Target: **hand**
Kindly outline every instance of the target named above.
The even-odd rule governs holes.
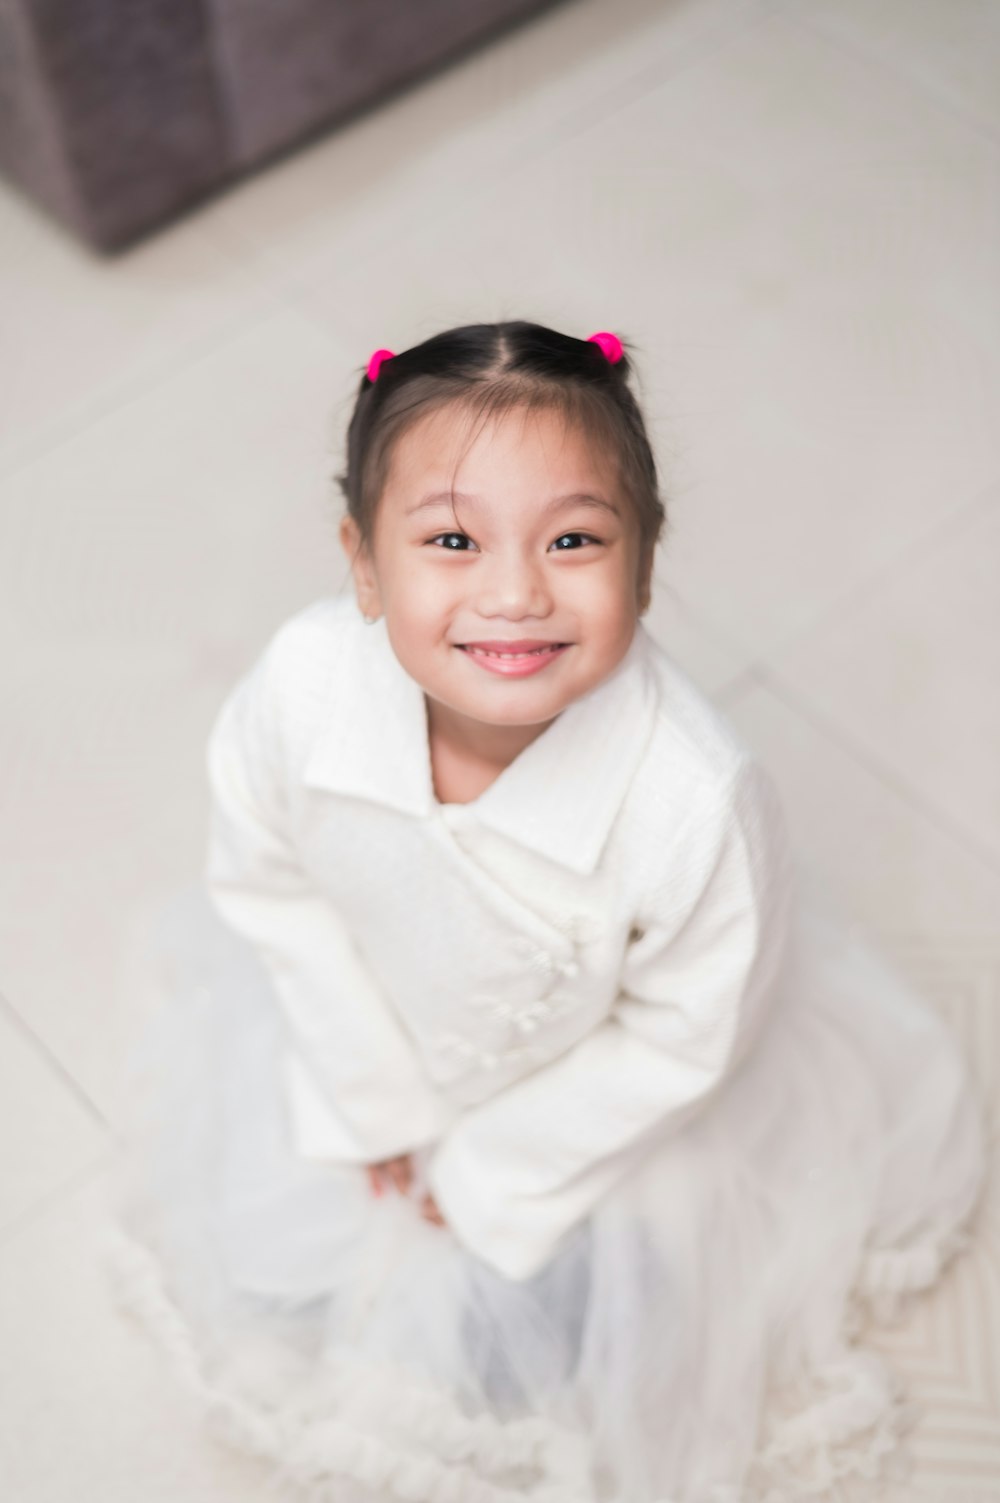
[[[445,1219],[430,1191],[424,1193],[420,1206],[420,1210],[423,1218],[435,1224],[442,1226],[446,1225]]]
[[[412,1155],[405,1154],[381,1161],[367,1166],[370,1184],[374,1194],[381,1195],[385,1188],[394,1186],[401,1194],[409,1195],[413,1180]],[[424,1193],[419,1205],[420,1213],[424,1219],[441,1226],[447,1224],[430,1191]]]
[[[413,1172],[411,1155],[406,1154],[375,1163],[367,1166],[371,1188],[376,1195],[381,1195],[384,1189],[393,1185],[402,1194],[408,1194],[412,1182]]]

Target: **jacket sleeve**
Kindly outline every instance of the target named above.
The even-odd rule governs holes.
[[[281,697],[274,689],[273,644],[223,701],[209,736],[206,759],[211,798],[205,879],[208,896],[225,923],[250,943],[271,982],[287,1026],[284,1083],[296,1148],[306,1155],[364,1164],[409,1152],[437,1138],[455,1114],[425,1074],[408,1034],[375,984],[339,912],[299,863],[287,816],[287,785],[280,769]]]
[[[764,771],[748,757],[742,759],[723,797],[689,816],[686,829],[671,835],[670,871],[656,880],[624,956],[618,995],[609,1016],[563,1054],[464,1113],[433,1151],[427,1166],[427,1180],[446,1220],[464,1244],[508,1279],[522,1280],[536,1275],[559,1250],[559,1246],[655,1140],[679,1128],[702,1110],[746,1053],[768,1012],[785,950],[792,885],[792,862],[777,793]]]

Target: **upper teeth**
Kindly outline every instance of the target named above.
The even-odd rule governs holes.
[[[511,658],[515,658],[526,655],[536,655],[541,652],[551,650],[548,644],[541,647],[520,652],[502,652],[470,646],[468,650],[485,655],[507,659]]]

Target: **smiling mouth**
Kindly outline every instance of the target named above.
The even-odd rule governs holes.
[[[528,649],[508,650],[503,651],[479,646],[475,644],[456,644],[464,651],[472,655],[499,659],[514,660],[533,657],[537,657],[560,650],[570,644],[553,642]]]

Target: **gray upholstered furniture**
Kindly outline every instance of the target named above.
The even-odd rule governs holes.
[[[245,170],[540,5],[544,0],[0,0],[0,169],[95,247],[117,249]]]

